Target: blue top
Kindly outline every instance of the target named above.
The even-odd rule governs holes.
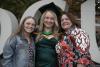
[[[5,45],[3,52],[3,59],[4,57],[3,67],[35,67],[35,61],[34,63],[35,57],[35,47],[33,39],[32,38],[32,43],[30,44],[28,44],[28,42],[24,37],[20,35],[17,35],[9,38],[8,39]]]

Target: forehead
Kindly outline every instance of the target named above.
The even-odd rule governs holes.
[[[61,18],[67,18],[69,17],[65,14],[63,14]]]
[[[26,19],[24,23],[34,23],[35,25],[35,20],[33,18],[29,18],[27,19]]]
[[[52,13],[48,11],[45,15],[45,17],[48,16],[49,17],[53,17],[53,13]]]

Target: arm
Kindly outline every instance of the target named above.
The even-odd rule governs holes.
[[[84,67],[86,65],[90,64],[91,58],[89,53],[90,41],[88,35],[85,33],[86,32],[80,29],[77,29],[76,31],[77,35],[75,35],[75,39],[74,46],[76,47],[74,47],[77,53],[76,55],[78,56],[77,60],[78,66],[80,66]]]
[[[4,47],[3,52],[3,58],[4,62],[3,63],[3,67],[13,67],[13,61],[14,51],[14,47],[16,42],[15,41],[15,37],[11,38],[8,38],[8,39]]]
[[[92,63],[90,53],[89,54],[90,41],[88,36],[85,31],[79,28],[75,28],[75,29],[71,31],[71,34],[70,39],[72,42],[74,47],[75,57],[77,64],[77,66],[86,66]]]

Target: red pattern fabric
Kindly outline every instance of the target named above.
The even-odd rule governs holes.
[[[65,67],[66,65],[66,64],[70,64],[70,66],[71,67],[72,67],[72,63],[71,65],[70,63],[74,61],[74,58],[73,58],[75,54],[72,52],[72,50],[69,45],[66,45],[68,44],[64,41],[60,41],[59,44],[60,48],[61,48],[58,54],[59,54],[59,60],[60,58],[59,62],[60,62],[62,66],[60,67]],[[67,60],[66,58],[67,56]],[[65,58],[65,56],[66,56],[66,57]]]
[[[61,64],[61,67],[66,67],[66,63],[67,65],[68,63],[69,67],[73,67],[73,63],[72,65],[73,62],[85,65],[88,65],[92,63],[91,61],[91,57],[89,53],[89,49],[90,45],[89,39],[85,32],[83,30],[76,28],[73,30],[71,31],[73,32],[69,33],[71,34],[66,36],[68,40],[69,40],[73,43],[72,44],[68,44],[64,39],[63,37],[63,40],[59,41],[57,45],[56,46],[56,51],[58,54],[59,63]],[[77,53],[75,53],[70,45],[72,45],[75,50]],[[74,57],[77,55],[78,52],[78,56],[79,58]]]

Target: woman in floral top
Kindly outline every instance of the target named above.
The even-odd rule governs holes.
[[[60,37],[60,39],[57,45],[56,46],[56,51],[58,54],[59,63],[60,67],[85,67],[89,66],[92,62],[91,63],[91,58],[89,52],[90,43],[89,40],[88,36],[85,31],[80,28],[79,24],[76,23],[74,16],[70,13],[63,12],[62,16],[61,17],[61,22],[62,32],[64,32]]]

